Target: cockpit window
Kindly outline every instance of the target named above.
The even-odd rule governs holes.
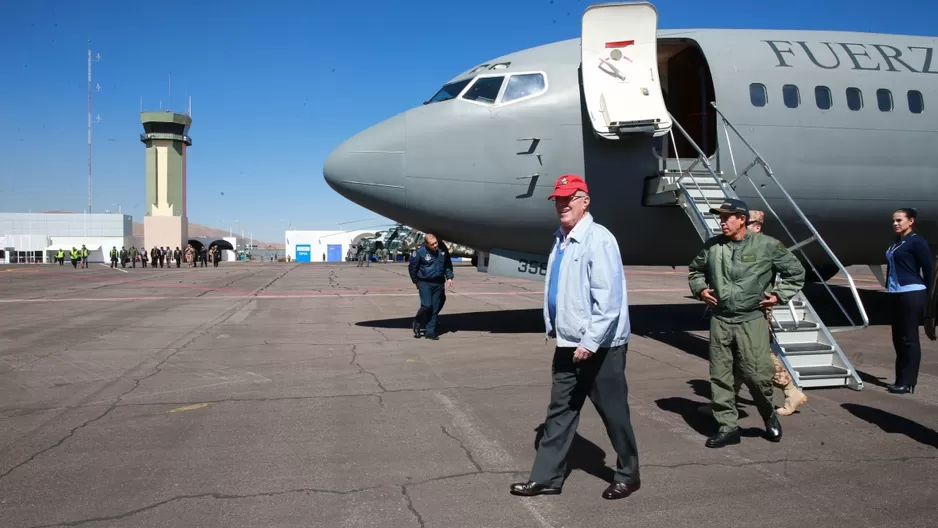
[[[433,97],[432,97],[423,104],[427,104],[449,100],[456,98],[469,83],[473,80],[471,78],[444,85]]]
[[[478,78],[476,82],[472,85],[463,97],[465,99],[485,103],[493,104],[497,98],[505,78],[500,76],[498,77],[486,77]]]
[[[545,90],[545,80],[542,74],[538,73],[532,74],[511,75],[501,102],[506,102],[538,94]]]

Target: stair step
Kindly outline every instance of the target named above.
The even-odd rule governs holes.
[[[834,353],[834,348],[829,344],[813,342],[815,343],[796,343],[785,345],[780,345],[786,355],[807,354],[826,353],[824,352]]]
[[[818,324],[810,321],[781,321],[773,320],[773,327],[785,331],[814,330],[818,329]]]
[[[850,376],[850,371],[844,368],[835,366],[817,366],[815,367],[803,367],[796,369],[801,380],[806,380],[830,378],[838,378]]]

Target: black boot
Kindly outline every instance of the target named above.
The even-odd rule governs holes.
[[[774,411],[771,416],[765,420],[766,437],[769,441],[778,442],[782,439],[782,429],[776,413]]]
[[[723,432],[719,432],[715,435],[708,438],[705,444],[706,447],[711,448],[721,448],[727,445],[735,444],[739,444],[741,436],[739,428],[737,427],[731,431]]]

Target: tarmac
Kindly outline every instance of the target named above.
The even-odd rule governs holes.
[[[743,444],[715,450],[703,447],[715,424],[698,406],[708,401],[707,327],[701,303],[688,298],[686,269],[626,267],[633,333],[626,358],[631,414],[640,452],[642,488],[628,499],[608,502],[599,496],[612,476],[616,458],[594,407],[585,404],[562,495],[521,499],[508,493],[510,483],[527,479],[549,397],[552,343],[545,343],[541,315],[543,283],[490,276],[457,264],[456,282],[440,318],[441,340],[414,339],[410,326],[419,301],[403,264],[222,263],[219,268],[113,269],[96,263],[86,270],[63,266],[0,266],[0,527],[167,527],[646,527],[933,527],[938,494],[938,345],[922,335],[922,372],[914,395],[891,395],[882,387],[892,382],[894,359],[885,294],[865,267],[853,270],[871,318],[871,327],[836,335],[866,383],[860,392],[845,388],[806,391],[810,400],[794,415],[781,419],[785,437],[777,445],[760,438],[763,425],[744,388],[741,397]]]

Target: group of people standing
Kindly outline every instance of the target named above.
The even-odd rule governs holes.
[[[589,214],[590,197],[586,183],[575,174],[560,177],[551,196],[560,222],[548,260],[543,309],[547,338],[555,338],[550,399],[529,480],[510,485],[511,494],[525,496],[560,494],[564,481],[567,454],[573,442],[582,406],[589,397],[601,417],[617,456],[615,476],[601,497],[612,500],[628,497],[641,487],[637,445],[630,420],[625,364],[630,332],[626,283],[616,238]],[[705,442],[706,447],[719,448],[740,442],[736,392],[745,383],[765,424],[765,438],[776,443],[783,437],[778,415],[791,413],[807,399],[793,385],[772,351],[770,319],[772,307],[786,303],[802,290],[806,272],[798,259],[778,240],[760,232],[765,215],[751,210],[739,199],[728,199],[709,212],[718,215],[722,234],[710,238],[689,266],[688,284],[693,296],[707,304],[711,317],[709,357],[711,400],[709,407],[719,427]],[[917,213],[914,209],[900,209],[893,214],[894,241],[887,250],[887,289],[893,300],[893,341],[896,353],[896,382],[888,386],[889,392],[902,394],[914,391],[920,359],[919,327],[925,319],[927,338],[935,340],[935,319],[938,314],[934,292],[938,282],[928,244],[913,230]],[[776,410],[773,404],[773,382],[785,391],[786,405]],[[437,268],[431,257],[425,267]]]
[[[132,246],[129,250],[123,247],[118,250],[114,245],[109,252],[110,267],[115,268],[120,264],[121,268],[126,268],[128,263],[135,269],[137,261],[141,263],[143,268],[147,267],[149,262],[153,268],[171,267],[174,260],[179,269],[183,260],[191,267],[207,267],[210,259],[215,268],[221,260],[221,249],[214,244],[209,248],[203,247],[197,251],[193,245],[189,244],[184,252],[177,246],[174,250],[169,247],[155,246],[149,251]],[[84,254],[83,261],[83,267],[87,267],[87,250],[83,247]]]

